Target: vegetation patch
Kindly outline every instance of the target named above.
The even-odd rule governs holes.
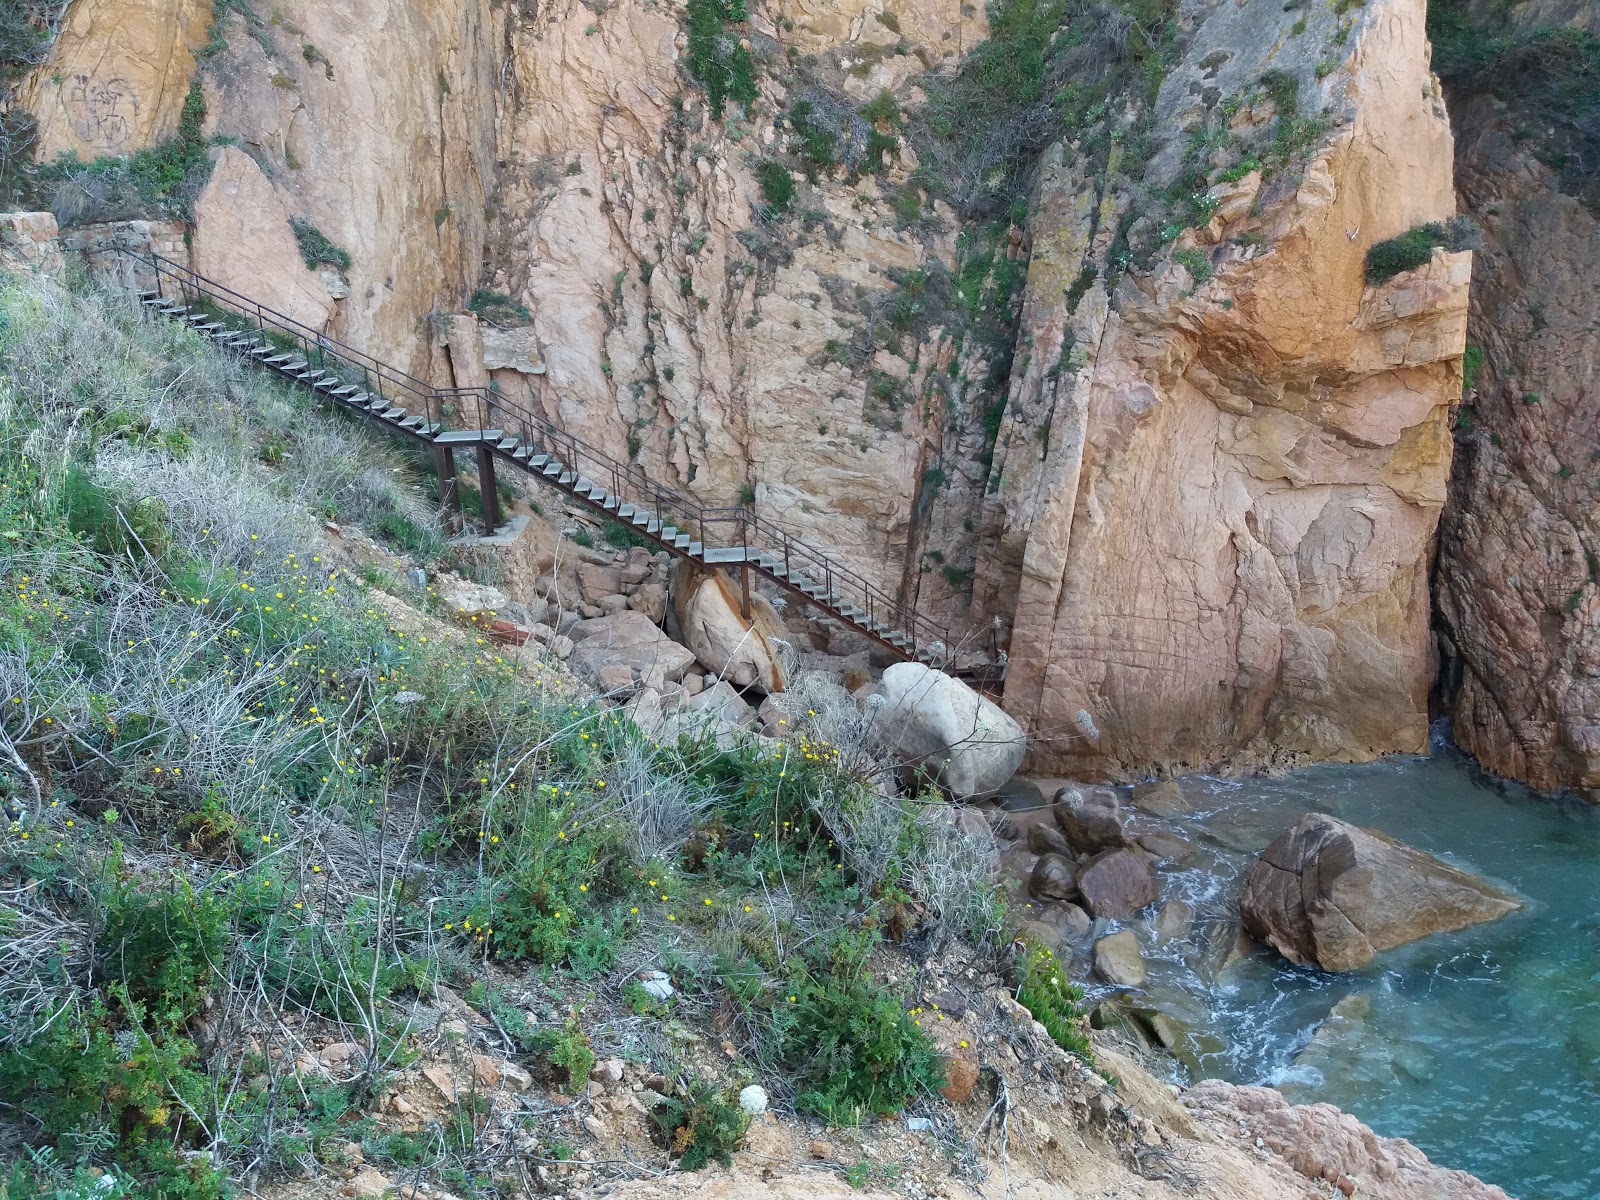
[[[739,37],[727,29],[727,24],[744,22],[747,18],[746,0],[690,0],[688,7],[688,67],[690,75],[706,87],[713,117],[721,119],[729,101],[739,104],[748,117],[759,94],[755,81],[755,66],[749,51],[741,46]]]
[[[292,217],[290,222],[306,266],[312,269],[325,265],[340,271],[348,271],[351,265],[351,258],[347,251],[337,245],[308,220],[298,217]]]
[[[1398,236],[1375,243],[1368,251],[1365,258],[1365,275],[1368,283],[1376,285],[1386,282],[1401,273],[1426,265],[1431,259],[1433,250],[1440,247],[1452,250],[1471,249],[1476,235],[1476,227],[1469,222],[1459,218],[1447,223],[1432,222],[1417,226]]]
[[[41,196],[50,196],[50,206],[61,223],[89,220],[107,220],[166,213],[187,217],[211,170],[209,148],[227,139],[205,137],[202,132],[206,109],[200,78],[195,77],[185,98],[177,134],[161,143],[126,156],[101,156],[85,164],[72,152],[64,152],[52,163],[38,167],[34,174],[34,186]]]

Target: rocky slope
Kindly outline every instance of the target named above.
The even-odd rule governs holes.
[[[1448,666],[1444,682],[1458,742],[1491,770],[1540,787],[1600,788],[1600,508],[1595,501],[1593,474],[1600,433],[1593,400],[1600,377],[1600,299],[1591,279],[1600,233],[1594,172],[1594,117],[1543,101],[1561,64],[1547,53],[1521,64],[1518,87],[1493,96],[1494,71],[1464,71],[1452,80],[1451,105],[1458,126],[1457,183],[1461,207],[1481,224],[1484,238],[1473,288],[1469,336],[1483,360],[1457,430],[1458,459],[1441,540],[1436,592]],[[1600,19],[1589,5],[1527,6],[1506,29],[1491,25],[1484,34],[1524,38],[1542,28],[1600,35]]]

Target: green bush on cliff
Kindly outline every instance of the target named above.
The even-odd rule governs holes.
[[[1368,283],[1376,285],[1386,282],[1401,273],[1421,267],[1429,262],[1435,248],[1458,250],[1471,248],[1477,235],[1477,228],[1468,221],[1458,218],[1447,223],[1429,222],[1415,227],[1398,236],[1375,243],[1368,251],[1365,260],[1365,274]]]
[[[747,20],[745,0],[690,0],[687,11],[689,25],[687,61],[690,74],[706,87],[713,116],[720,119],[729,100],[741,104],[747,116],[759,95],[755,80],[753,60],[736,35],[726,30],[726,23]]]

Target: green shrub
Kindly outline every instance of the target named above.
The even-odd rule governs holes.
[[[98,999],[82,1011],[61,1013],[43,1036],[0,1056],[0,1092],[39,1123],[44,1134],[71,1158],[106,1153],[142,1181],[139,1195],[176,1200],[214,1200],[224,1194],[225,1176],[202,1157],[189,1160],[175,1149],[202,1135],[189,1113],[208,1111],[209,1078],[198,1068],[199,1055],[192,1042],[177,1036],[154,1037],[145,1029],[141,1007],[124,994],[119,999],[131,1023],[123,1026]]]
[[[126,1001],[142,1006],[148,1020],[157,1026],[177,1030],[199,1012],[230,934],[229,905],[212,893],[197,893],[186,881],[174,879],[169,887],[155,893],[143,891],[126,882],[112,882],[102,900],[104,928],[96,946],[101,977],[117,982]]]
[[[576,1016],[569,1016],[559,1027],[541,1030],[533,1035],[535,1052],[541,1055],[547,1066],[554,1069],[553,1080],[575,1092],[587,1086],[596,1059]]]
[[[838,139],[836,133],[822,122],[812,101],[803,98],[793,106],[787,118],[792,131],[790,145],[799,155],[805,166],[808,177],[814,181],[834,165]]]
[[[1048,946],[1025,934],[1022,939],[1022,960],[1019,966],[1018,999],[1043,1026],[1059,1046],[1092,1062],[1092,1048],[1082,1025],[1084,1014],[1080,1007],[1083,997],[1082,990],[1068,980],[1066,971]]]
[[[119,502],[109,490],[95,483],[81,466],[73,464],[67,468],[62,493],[67,527],[106,557],[160,558],[166,551],[168,539],[164,523],[164,511],[159,501],[153,498],[142,498],[131,503]]]
[[[724,1166],[731,1166],[731,1154],[747,1131],[752,1118],[741,1110],[735,1097],[702,1080],[696,1080],[689,1087],[687,1097],[670,1096],[652,1111],[651,1118],[657,1132],[665,1142],[671,1155],[679,1157],[681,1170],[696,1171],[714,1160]]]
[[[1472,343],[1468,343],[1465,348],[1463,359],[1463,391],[1469,391],[1475,388],[1478,375],[1485,360],[1485,353],[1482,347]]]
[[[944,1086],[944,1070],[930,1038],[920,1028],[918,1012],[867,973],[867,959],[875,941],[867,935],[846,933],[837,939],[827,962],[803,966],[791,979],[774,1016],[781,1060],[793,1071],[801,1107],[832,1124],[857,1124],[870,1114],[889,1115],[901,1110],[920,1093]]]
[[[899,106],[890,90],[884,89],[861,109],[861,115],[870,122],[886,124],[892,126],[900,126],[903,122],[903,117]]]
[[[621,521],[610,520],[602,532],[602,536],[607,543],[618,549],[626,549],[634,547],[642,547],[654,551],[659,547],[643,532]]]
[[[1365,273],[1368,284],[1381,284],[1401,273],[1426,265],[1431,259],[1433,250],[1438,247],[1454,249],[1463,248],[1464,235],[1453,222],[1449,228],[1444,223],[1430,222],[1413,228],[1396,237],[1377,242],[1368,250],[1365,261]]]
[[[725,22],[743,22],[747,17],[745,0],[690,0],[687,10],[689,27],[687,60],[690,74],[706,87],[713,116],[720,120],[729,99],[741,104],[748,116],[759,95],[754,76],[754,63],[748,51],[739,44],[739,39],[725,29]]]
[[[766,160],[761,163],[756,173],[764,201],[764,215],[769,219],[774,219],[788,212],[796,195],[796,186],[788,170],[782,164],[772,160]]]
[[[292,217],[290,223],[297,240],[305,264],[310,270],[322,265],[329,265],[341,271],[347,271],[351,265],[351,255],[334,243],[313,224],[304,218]]]
[[[1197,286],[1210,280],[1214,273],[1209,257],[1199,248],[1188,248],[1172,252],[1172,259],[1186,268]]]

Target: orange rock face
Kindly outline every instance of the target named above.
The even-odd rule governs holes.
[[[1429,71],[1422,0],[1391,0],[1362,10],[1340,69],[1297,76],[1301,113],[1319,104],[1323,132],[1305,162],[1212,189],[1217,211],[1208,226],[1184,233],[1165,268],[1118,276],[1112,259],[1121,195],[1102,195],[1080,161],[1063,154],[1047,164],[1020,342],[1032,349],[1013,386],[996,456],[1003,477],[986,518],[992,551],[979,565],[980,602],[1013,616],[1005,705],[1033,735],[1032,767],[1081,778],[1172,764],[1295,758],[1354,760],[1425,747],[1434,656],[1429,625],[1428,561],[1450,466],[1449,412],[1459,393],[1471,255],[1446,253],[1375,288],[1364,281],[1364,255],[1373,242],[1453,214],[1450,128]],[[1163,89],[1157,116],[1177,128],[1203,118],[1198,98],[1250,85],[1278,50],[1208,21]],[[1147,187],[1176,172],[1180,149],[1166,148],[1149,167]],[[1245,107],[1238,120],[1271,120]]]

